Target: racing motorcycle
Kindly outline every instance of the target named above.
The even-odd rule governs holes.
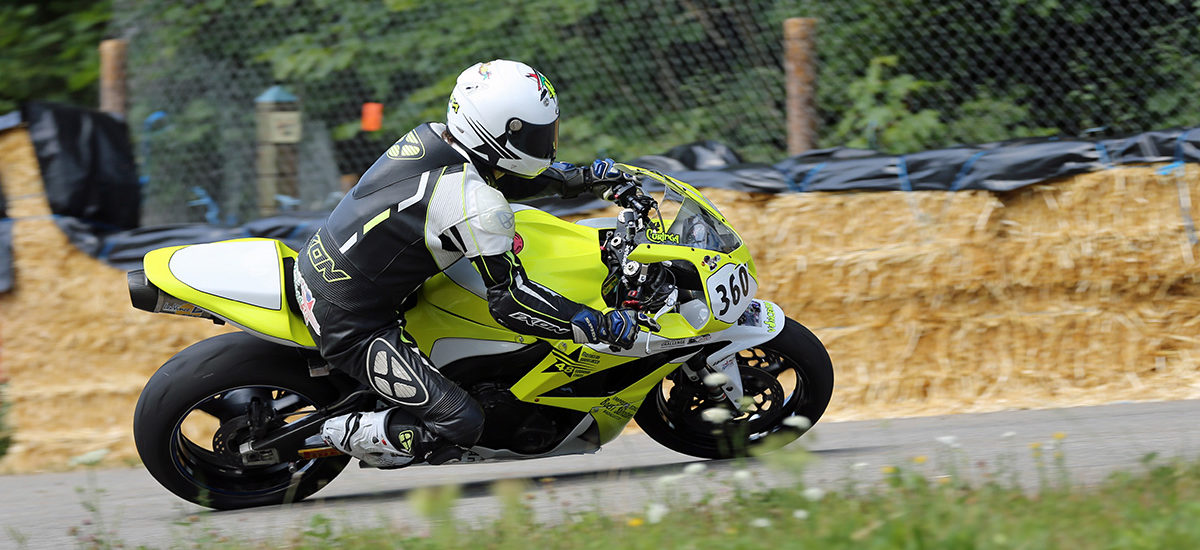
[[[568,222],[540,210],[515,204],[516,232],[514,247],[530,278],[593,308],[620,307],[638,309],[650,329],[641,331],[632,349],[536,338],[504,329],[490,316],[483,279],[465,258],[427,281],[404,306],[405,327],[440,372],[469,392],[485,410],[484,434],[460,462],[524,459],[593,452],[619,435],[631,420],[656,442],[681,453],[704,458],[727,458],[795,440],[822,416],[831,396],[834,370],[822,342],[774,303],[755,298],[759,276],[746,245],[713,203],[690,185],[654,171],[621,164],[653,198],[614,217]],[[291,274],[297,253],[278,240],[250,238],[153,250],[127,279],[134,308],[206,319],[243,329],[197,342],[171,358],[148,380],[135,409],[134,432],[140,459],[156,480],[179,497],[216,510],[294,502],[313,494],[339,474],[351,458],[322,442],[318,434],[323,420],[354,411],[371,411],[389,407],[374,391],[323,362],[300,316]]]

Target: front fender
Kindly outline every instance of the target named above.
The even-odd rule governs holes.
[[[714,366],[741,350],[756,346],[771,340],[783,330],[786,317],[781,307],[770,301],[755,299],[737,323],[727,329],[713,333],[714,339],[723,341],[728,340],[729,344],[709,355],[707,362],[710,366]]]
[[[740,407],[741,400],[744,394],[739,366],[735,356],[738,352],[770,341],[782,331],[785,324],[786,317],[781,307],[771,302],[757,299],[752,302],[738,322],[729,328],[714,334],[718,339],[729,340],[729,344],[710,354],[706,359],[707,364],[716,371],[724,373],[730,380],[722,386],[722,390],[731,401]]]

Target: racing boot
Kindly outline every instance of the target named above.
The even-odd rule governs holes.
[[[328,419],[323,423],[321,436],[325,443],[360,460],[362,466],[383,469],[394,469],[431,459],[434,464],[446,462],[447,450],[453,459],[461,456],[463,451],[454,447],[446,449],[447,445],[440,444],[415,416],[397,408],[369,413],[356,412]]]

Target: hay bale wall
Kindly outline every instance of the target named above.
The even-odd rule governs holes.
[[[16,276],[14,291],[0,297],[0,341],[4,342],[2,361],[10,382],[6,397],[13,404],[7,419],[14,432],[14,443],[0,463],[0,472],[26,472],[67,468],[70,458],[92,450],[109,449],[107,464],[118,464],[137,461],[132,438],[132,411],[141,388],[157,367],[183,347],[224,330],[195,320],[141,312],[130,307],[125,272],[101,263],[73,247],[51,219],[31,142],[23,129],[0,133],[0,170],[10,217],[15,218],[13,241]]]
[[[863,193],[763,195],[717,190],[707,192],[750,243],[761,276],[760,296],[777,302],[825,341],[835,364],[837,384],[827,419],[848,419],[1103,403],[1119,400],[1200,398],[1200,296],[1195,259],[1183,226],[1177,182],[1200,199],[1200,168],[1189,165],[1186,177],[1158,176],[1152,167],[1114,169],[1000,195],[983,192],[937,193]],[[14,219],[17,291],[0,297],[0,341],[4,342],[3,368],[9,375],[15,443],[0,472],[64,469],[73,455],[108,448],[107,464],[137,460],[131,437],[131,415],[140,387],[159,364],[188,344],[224,330],[195,320],[143,313],[129,307],[124,274],[72,248],[50,218],[32,150],[23,131],[0,133],[0,176]]]

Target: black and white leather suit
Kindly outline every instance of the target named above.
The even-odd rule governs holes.
[[[520,333],[549,338],[571,338],[575,330],[570,320],[585,307],[527,278],[518,258],[513,252],[514,214],[501,189],[507,176],[496,182],[490,169],[477,167],[461,148],[442,139],[444,124],[426,123],[411,131],[376,161],[338,205],[301,252],[296,265],[296,292],[303,316],[325,361],[371,387],[384,399],[417,416],[436,439],[467,449],[479,439],[483,424],[483,411],[464,390],[441,375],[406,334],[399,313],[402,302],[424,282],[465,256],[475,265],[487,285],[490,312],[501,325]],[[583,190],[581,169],[550,169],[537,179],[517,181],[524,189],[570,196]]]

